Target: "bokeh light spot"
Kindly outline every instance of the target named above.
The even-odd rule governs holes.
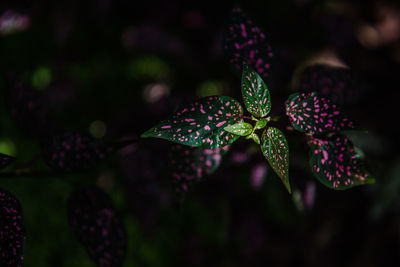
[[[203,97],[215,95],[220,95],[227,92],[227,85],[226,83],[221,81],[210,80],[202,83],[198,88],[196,92],[198,97]]]
[[[32,85],[35,89],[42,90],[47,87],[50,83],[52,78],[51,71],[48,67],[40,67],[36,70],[35,70],[32,76]]]
[[[152,55],[148,55],[146,56],[142,56],[134,59],[129,62],[127,66],[127,72],[128,76],[134,79],[150,78],[153,79],[167,78],[169,75],[168,64],[160,58],[156,56]]]
[[[106,135],[107,129],[107,127],[104,121],[99,120],[95,120],[90,124],[89,129],[90,134],[95,138],[99,138],[98,139],[102,138]]]
[[[0,139],[0,153],[2,153],[11,156],[15,157],[17,154],[17,149],[13,141],[7,138],[4,138]]]
[[[166,84],[160,83],[154,83],[146,86],[143,92],[143,96],[146,101],[150,103],[154,103],[161,99],[162,97],[167,96],[170,94],[170,89]]]

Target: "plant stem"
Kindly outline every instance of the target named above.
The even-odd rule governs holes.
[[[24,169],[16,169],[16,170],[8,172],[4,172],[0,173],[0,178],[4,178],[23,177],[41,177],[43,178],[53,176],[51,177],[56,177],[67,174],[68,173],[58,173],[51,171],[35,171]]]

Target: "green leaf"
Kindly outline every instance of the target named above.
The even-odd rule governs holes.
[[[254,132],[252,133],[248,136],[247,135],[246,139],[251,139],[257,143],[259,146],[261,142],[260,143],[260,139],[259,136],[255,133]]]
[[[262,138],[263,143],[261,147],[263,153],[272,168],[277,174],[281,179],[290,194],[291,190],[289,180],[289,149],[287,141],[285,137],[282,132],[278,129],[271,127],[266,131],[264,131]]]
[[[246,136],[252,133],[253,127],[251,124],[244,122],[240,122],[242,123],[237,123],[233,125],[228,126],[223,129],[226,131],[232,133],[236,135],[242,136]]]
[[[343,113],[338,105],[326,98],[318,96],[315,92],[310,93],[297,93],[290,95],[286,103],[286,113],[295,129],[301,132],[313,134],[317,133],[318,134],[334,132],[339,132],[343,130],[351,129],[355,129],[354,123]]]
[[[226,131],[225,132],[224,128],[242,121],[243,109],[239,102],[230,97],[224,96],[212,96],[203,98],[192,104],[179,110],[168,119],[163,121],[140,136],[143,138],[152,137],[164,139],[178,143],[191,146],[201,146],[205,148],[214,149],[222,147],[232,143],[240,137]]]
[[[316,178],[323,184],[328,187],[338,190],[344,190],[358,185],[374,183],[375,179],[365,170],[350,140],[344,136],[336,134],[329,138],[325,139],[309,137],[308,143],[311,149],[310,166]]]
[[[269,90],[259,74],[256,72],[245,63],[244,63],[243,67],[242,82],[242,94],[245,105],[248,111],[253,115],[257,117],[265,117],[270,112],[271,106]]]
[[[270,118],[264,118],[266,119],[262,119],[258,121],[257,122],[255,126],[256,131],[257,129],[261,129],[265,127],[270,120]]]

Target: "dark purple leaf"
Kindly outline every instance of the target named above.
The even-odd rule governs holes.
[[[15,158],[11,156],[10,156],[0,153],[0,170],[6,167],[15,160]]]
[[[211,175],[219,166],[223,156],[229,149],[229,145],[222,148],[214,149],[207,149],[200,147],[191,147],[177,144],[171,147],[170,161],[169,163],[173,182],[176,186],[176,192],[185,192],[193,182],[198,181],[205,175]]]
[[[22,210],[21,206],[19,202],[15,197],[5,190],[0,188],[0,266],[22,266],[23,262],[23,255],[24,243],[26,238],[25,227],[23,219]]]
[[[358,96],[355,83],[352,72],[348,69],[343,68],[331,67],[327,65],[313,65],[304,70],[300,77],[300,90],[307,92],[316,92],[320,95],[327,98],[340,105],[350,104],[354,104]]]
[[[168,119],[160,123],[141,135],[142,138],[152,137],[164,139],[182,144],[196,147],[201,146],[205,148],[214,149],[222,147],[232,143],[240,137],[224,130],[225,127],[242,121],[243,110],[239,102],[230,97],[224,96],[212,96],[200,99],[196,102],[178,111]]]
[[[41,145],[42,147],[42,151],[45,162],[54,170],[66,172],[81,171],[87,170],[93,167],[102,160],[104,159],[109,151],[102,143],[90,137],[78,133],[68,132],[54,135],[44,139]]]
[[[350,140],[346,137],[339,135],[333,135],[331,138],[321,139],[313,137],[309,137],[308,143],[311,149],[310,166],[317,179],[326,186],[337,190],[341,190],[364,184],[374,183],[374,178],[364,169],[356,152]]]
[[[68,215],[70,227],[77,238],[85,247],[90,257],[101,267],[116,266],[121,266],[125,257],[127,246],[126,232],[121,220],[114,209],[112,202],[108,195],[98,188],[94,187],[79,191],[70,196],[68,203]]]
[[[244,61],[264,78],[268,77],[270,73],[272,59],[273,55],[271,47],[264,32],[257,26],[253,22],[239,7],[232,10],[232,11],[230,20],[224,33],[223,42],[223,49],[231,64],[236,71],[240,74],[242,73],[242,65]]]
[[[318,96],[314,91],[310,93],[297,93],[290,95],[286,103],[286,113],[295,129],[301,132],[304,132],[312,134],[317,134],[333,132],[338,132],[342,130],[353,129],[355,128],[354,123],[344,114],[339,106],[326,98]]]

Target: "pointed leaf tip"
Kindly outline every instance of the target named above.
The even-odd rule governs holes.
[[[351,142],[347,137],[338,134],[326,139],[313,137],[309,137],[308,143],[311,149],[310,154],[310,166],[316,178],[324,185],[333,189],[342,190],[350,188],[358,185],[374,183],[375,179],[365,170],[363,165],[356,153]]]
[[[270,94],[267,86],[259,74],[251,68],[245,63],[244,64],[242,78],[242,94],[245,105],[247,109],[253,116],[260,117],[265,117],[270,112],[271,108]]]
[[[243,121],[242,117],[243,109],[239,102],[232,98],[227,96],[213,96],[200,99],[196,102],[181,109],[170,117],[146,132],[142,134],[142,138],[151,137],[159,138],[186,145],[196,147],[201,146],[205,148],[214,149],[222,147],[232,143],[240,137],[228,132],[223,128]]]
[[[252,67],[265,78],[270,75],[273,56],[273,53],[265,32],[252,21],[242,9],[238,8],[234,8],[231,13],[230,20],[224,31],[223,38],[223,51],[229,60],[234,70],[239,74],[241,74],[244,61]]]
[[[297,93],[290,95],[286,103],[286,114],[289,118],[294,128],[299,131],[314,134],[320,134],[333,132],[333,133],[355,128],[354,122],[349,119],[342,111],[340,107],[326,98],[318,96],[315,92],[310,93]]]
[[[270,165],[277,175],[279,176],[289,193],[291,193],[291,190],[289,178],[289,147],[286,139],[283,133],[278,129],[270,126],[266,132],[265,130],[262,138],[263,142],[261,149],[264,155],[267,159]]]
[[[4,154],[0,153],[0,170],[5,168],[9,165],[14,161],[15,161],[15,158],[11,156]]]

